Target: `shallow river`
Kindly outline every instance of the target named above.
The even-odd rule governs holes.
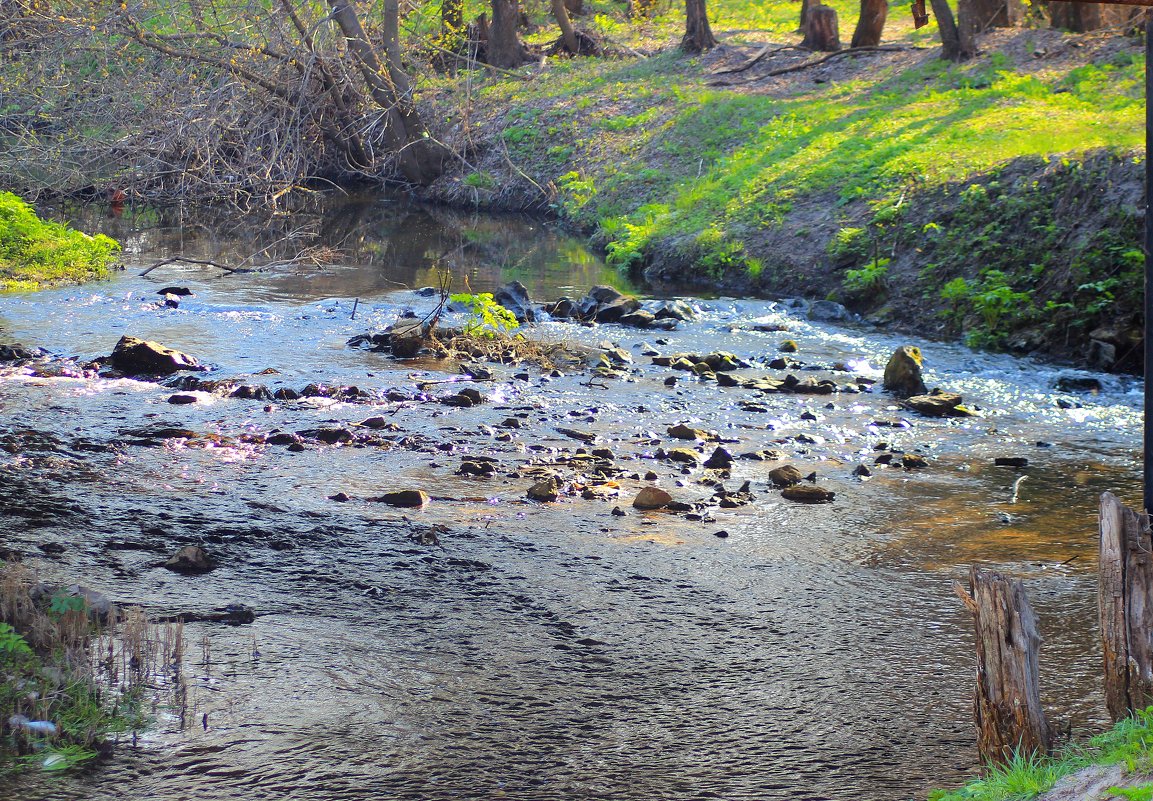
[[[334,266],[296,262],[241,275],[184,263],[138,274],[160,257],[181,254],[235,265],[264,244],[275,256],[281,231],[240,238],[142,215],[103,223],[127,243],[130,268],[109,282],[0,298],[0,337],[82,360],[108,354],[122,333],[163,341],[214,366],[209,376],[295,389],[316,382],[366,389],[371,402],[245,400],[204,394],[195,405],[171,406],[172,388],[126,379],[51,377],[0,369],[0,542],[53,580],[76,581],[158,612],[202,611],[241,601],[258,611],[252,625],[188,624],[189,726],[158,706],[155,728],[107,763],[80,775],[0,781],[0,799],[631,799],[906,799],[963,779],[976,765],[970,706],[973,659],[969,620],[951,589],[975,561],[1022,576],[1043,628],[1042,686],[1051,717],[1083,736],[1104,725],[1095,616],[1096,499],[1106,488],[1135,503],[1139,492],[1140,388],[1106,375],[1099,395],[1069,395],[1053,388],[1067,369],[924,342],[928,384],[960,392],[983,413],[965,420],[931,420],[901,411],[883,392],[760,395],[675,374],[640,354],[646,344],[663,353],[731,351],[765,375],[782,339],[798,340],[798,359],[843,384],[855,376],[878,378],[889,353],[905,341],[875,329],[821,325],[770,301],[695,299],[700,318],[669,332],[547,323],[529,329],[534,338],[620,344],[635,359],[622,379],[494,365],[497,382],[475,382],[489,402],[463,409],[426,400],[459,389],[452,364],[404,363],[344,344],[354,334],[381,330],[407,308],[424,314],[435,302],[411,292],[451,270],[454,291],[484,291],[515,277],[541,301],[616,279],[583,244],[533,220],[447,215],[372,202],[317,223],[313,242],[340,249]],[[717,431],[734,453],[772,448],[838,494],[834,503],[812,506],[785,502],[766,477],[779,462],[736,460],[728,488],[750,480],[755,502],[695,520],[665,512],[636,513],[629,503],[651,469],[679,500],[711,496],[705,473],[653,458],[656,448],[680,446],[664,430],[679,422]],[[526,501],[528,461],[555,465],[581,446],[558,427],[594,434],[625,471],[619,500]],[[396,428],[371,446],[309,444],[302,452],[251,441],[268,432],[344,427],[383,414]],[[204,543],[221,565],[204,576],[180,576],[157,566],[177,547]],[[363,498],[411,486],[434,496],[426,510],[404,512]],[[925,470],[873,467],[881,443],[928,457]],[[462,456],[499,457],[493,477],[457,475]],[[159,304],[156,290],[174,284],[195,292],[174,309]],[[142,444],[157,427],[189,429],[197,435]],[[992,466],[996,456],[1027,456],[1024,470]],[[784,324],[786,331],[754,331],[754,321]],[[852,477],[859,463],[873,468],[869,480]]]

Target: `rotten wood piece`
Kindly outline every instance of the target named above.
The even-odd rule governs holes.
[[[1099,523],[1099,615],[1104,661],[1104,686],[1107,708],[1114,721],[1153,704],[1153,546],[1147,512],[1138,513],[1122,504],[1113,494],[1106,492],[1101,497]]]
[[[974,617],[976,638],[977,668],[974,704],[974,715],[978,733],[978,750],[983,761],[1004,765],[1016,754],[1048,754],[1051,742],[1051,731],[1040,701],[1038,674],[1038,653],[1041,642],[1036,620],[1020,580],[973,566],[970,571],[970,591],[966,592],[958,583],[954,589]]]

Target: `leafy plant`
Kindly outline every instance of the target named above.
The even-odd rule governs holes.
[[[464,185],[477,189],[488,190],[495,188],[496,184],[496,180],[491,174],[484,172],[474,172],[467,175],[463,181]]]
[[[449,301],[460,304],[468,309],[469,316],[464,325],[465,335],[493,338],[500,335],[509,335],[520,326],[514,314],[496,302],[492,293],[461,293],[451,295]]]
[[[871,261],[860,269],[851,269],[846,271],[842,286],[849,295],[859,297],[869,294],[877,294],[888,288],[888,265],[891,259],[885,258],[879,258]]]
[[[32,656],[33,652],[24,638],[10,624],[0,622],[0,656],[10,658],[17,657]]]

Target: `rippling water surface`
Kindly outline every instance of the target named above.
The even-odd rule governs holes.
[[[212,376],[298,389],[310,382],[357,386],[374,394],[374,403],[249,401],[205,395],[194,406],[170,406],[171,389],[135,380],[47,377],[12,368],[0,374],[3,541],[51,579],[81,580],[118,600],[172,613],[246,602],[260,615],[253,625],[188,624],[191,725],[182,729],[164,706],[137,747],[82,775],[0,780],[0,797],[71,799],[790,799],[904,799],[965,778],[976,762],[969,708],[973,663],[968,621],[951,588],[975,561],[1023,575],[1043,626],[1042,684],[1052,715],[1082,735],[1104,724],[1095,627],[1095,519],[1097,496],[1108,488],[1134,503],[1139,483],[1140,393],[1129,382],[1105,375],[1101,394],[1074,397],[1053,389],[1065,369],[925,342],[929,385],[962,392],[983,416],[954,422],[909,417],[882,393],[760,396],[684,378],[673,388],[640,351],[645,343],[663,352],[728,350],[755,362],[775,357],[784,337],[800,342],[799,359],[844,383],[850,374],[827,370],[839,362],[874,378],[899,339],[877,330],[816,324],[767,301],[695,300],[701,318],[671,333],[545,323],[531,332],[542,339],[618,343],[636,360],[627,379],[590,381],[587,372],[554,377],[496,365],[498,382],[476,384],[491,400],[473,409],[384,398],[388,389],[416,398],[418,385],[453,378],[452,365],[405,364],[344,345],[350,335],[381,329],[407,309],[423,314],[433,302],[411,292],[449,269],[456,287],[483,291],[515,277],[539,299],[576,294],[613,276],[583,244],[533,220],[445,215],[394,204],[364,203],[317,222],[311,242],[341,249],[335,265],[284,263],[247,275],[177,264],[137,275],[159,257],[182,254],[234,264],[284,234],[269,227],[255,241],[139,217],[106,222],[129,245],[131,268],[110,282],[0,298],[0,337],[83,359],[106,354],[125,332],[162,341],[212,364]],[[631,510],[629,499],[645,480],[623,478],[621,500],[529,504],[517,467],[558,458],[578,447],[558,426],[595,433],[628,474],[657,471],[660,485],[689,501],[709,496],[713,489],[651,457],[675,422],[718,431],[735,452],[775,447],[839,494],[832,505],[804,506],[784,502],[766,481],[772,462],[737,460],[728,486],[751,480],[756,502],[700,520]],[[349,425],[378,413],[397,423],[392,441],[368,447],[310,445],[302,452],[248,443],[243,435]],[[220,556],[221,567],[206,576],[182,577],[156,567],[177,546],[201,542]],[[925,471],[877,470],[868,482],[851,477],[856,464],[872,464],[880,442],[929,457]],[[406,512],[355,499],[406,486],[425,488],[435,499],[424,511]],[[198,432],[154,447],[124,444],[137,429],[160,425]],[[496,455],[502,470],[488,479],[456,475],[462,454]],[[195,291],[175,309],[159,307],[155,290],[177,283]],[[1003,455],[1028,457],[1024,472],[991,465]],[[784,322],[787,333],[750,330],[762,318]],[[48,542],[67,549],[54,559],[37,549]],[[1024,473],[1018,503],[1009,504],[1012,484]],[[518,414],[522,429],[498,427]]]

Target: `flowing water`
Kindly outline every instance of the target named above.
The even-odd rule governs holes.
[[[0,298],[0,341],[19,341],[82,360],[109,353],[122,333],[158,340],[210,362],[213,377],[298,389],[312,382],[359,387],[370,400],[255,401],[201,393],[195,405],[170,405],[172,390],[154,383],[11,367],[0,372],[2,543],[55,581],[76,581],[160,613],[198,612],[240,601],[258,611],[252,625],[187,624],[188,715],[159,705],[154,728],[110,761],[78,775],[0,780],[0,799],[630,799],[905,799],[961,780],[977,767],[969,705],[974,667],[969,620],[951,589],[975,561],[1023,576],[1044,633],[1041,681],[1052,716],[1081,736],[1104,725],[1095,624],[1095,513],[1101,490],[1135,502],[1139,483],[1140,388],[1108,375],[1099,394],[1072,397],[1053,388],[1067,369],[926,342],[927,384],[962,392],[981,417],[935,421],[902,412],[880,391],[823,396],[761,395],[674,375],[640,354],[646,344],[664,353],[726,350],[760,364],[790,337],[818,377],[876,376],[899,339],[882,331],[817,324],[768,301],[693,299],[701,317],[670,333],[549,323],[531,329],[536,338],[618,343],[636,359],[627,378],[610,379],[494,365],[497,381],[472,383],[490,398],[484,405],[458,409],[426,399],[458,389],[455,365],[401,361],[344,345],[355,334],[382,329],[406,309],[423,315],[436,302],[411,292],[449,269],[456,289],[483,291],[515,277],[538,299],[577,294],[614,276],[582,243],[533,220],[445,215],[398,204],[362,203],[312,223],[311,242],[341,250],[335,265],[284,263],[256,273],[226,274],[205,265],[169,264],[140,277],[144,265],[178,254],[236,265],[259,247],[274,255],[296,221],[245,237],[145,215],[103,223],[126,243],[132,269],[105,283]],[[775,462],[737,460],[728,487],[751,481],[755,502],[697,519],[629,506],[649,469],[681,500],[711,496],[702,473],[652,458],[671,424],[717,430],[734,453],[774,447],[838,494],[834,503],[809,507],[784,501],[766,479]],[[626,471],[619,500],[526,501],[528,461],[555,465],[580,445],[557,428],[593,433]],[[394,430],[371,444],[308,445],[301,451],[257,443],[265,433],[351,426],[371,415],[384,415]],[[179,576],[157,565],[189,542],[205,544],[221,563],[206,576]],[[882,444],[927,455],[925,470],[877,469],[868,481],[852,477],[856,464],[871,465]],[[412,486],[434,496],[425,510],[398,510],[363,498]],[[489,479],[456,474],[463,455],[496,456],[502,467]],[[176,309],[158,303],[157,289],[173,284],[194,290]],[[1026,456],[1025,470],[992,466],[996,456]],[[161,427],[189,429],[194,437],[147,436]],[[783,323],[788,331],[754,331],[755,320]]]

